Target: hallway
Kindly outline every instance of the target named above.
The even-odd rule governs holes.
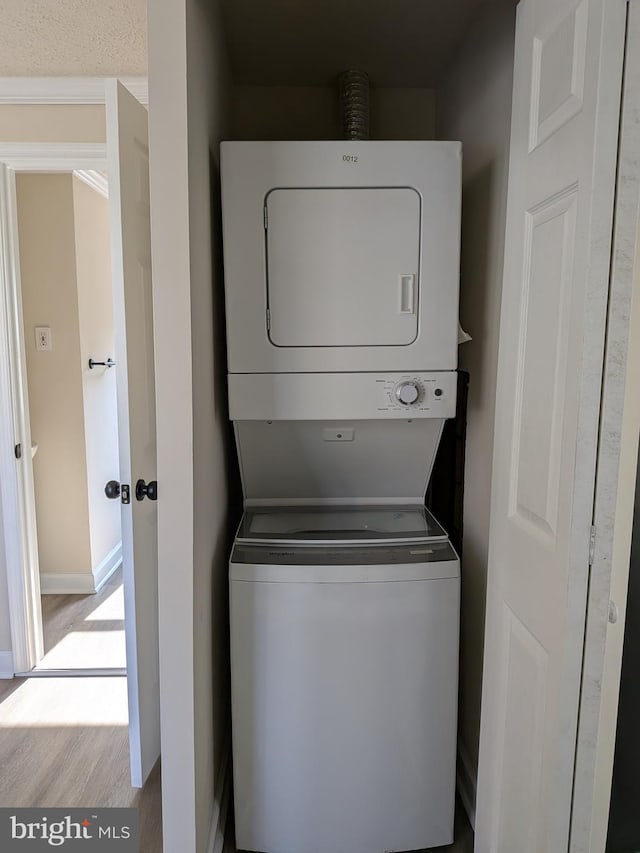
[[[137,807],[140,813],[141,853],[160,853],[162,849],[160,769],[158,763],[143,790],[131,788],[129,778],[128,723],[126,681],[125,677],[37,677],[0,681],[0,806],[77,807]]]
[[[65,595],[47,594],[41,596],[45,655],[37,669],[126,669],[124,618],[124,602],[122,576],[122,568],[118,568],[98,593],[91,595]]]

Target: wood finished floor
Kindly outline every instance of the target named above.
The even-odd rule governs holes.
[[[124,602],[122,582],[122,572],[120,567],[96,595],[41,595],[45,654],[38,669],[71,669],[126,668],[124,621]]]
[[[141,853],[162,853],[160,768],[159,763],[143,789],[131,788],[129,781],[129,766],[126,679],[122,677],[50,677],[0,681],[0,806],[28,807],[106,807],[125,806],[139,808],[141,833]]]
[[[155,768],[143,790],[132,788],[129,781],[128,716],[126,677],[47,677],[0,681],[0,806],[75,807],[135,807],[139,809],[141,834],[141,853],[162,853],[160,764]],[[96,595],[42,595],[42,606],[45,655],[39,669],[125,668],[124,611],[121,570],[118,570]]]

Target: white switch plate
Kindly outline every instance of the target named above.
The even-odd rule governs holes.
[[[36,351],[51,351],[52,349],[51,329],[48,327],[35,327]]]

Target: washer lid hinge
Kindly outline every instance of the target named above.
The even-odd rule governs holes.
[[[263,208],[264,224],[265,231],[268,227],[268,211],[266,203]]]
[[[267,331],[270,331],[270,310],[268,307],[266,310],[266,323]]]

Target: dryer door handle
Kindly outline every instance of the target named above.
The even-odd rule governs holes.
[[[399,276],[400,298],[399,313],[406,314],[415,314],[415,274],[402,274]]]

